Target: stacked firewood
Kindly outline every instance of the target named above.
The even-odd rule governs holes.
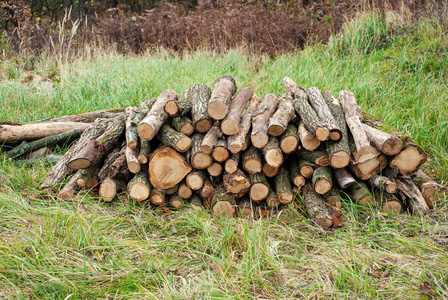
[[[127,191],[129,197],[137,201],[147,201],[156,206],[167,204],[178,209],[187,201],[193,206],[210,208],[215,214],[253,216],[255,206],[272,207],[289,203],[296,199],[302,199],[309,218],[323,228],[334,226],[334,216],[341,208],[341,197],[347,195],[359,205],[375,205],[386,211],[407,211],[423,214],[430,210],[433,193],[441,187],[419,169],[428,157],[411,138],[395,130],[380,120],[363,112],[357,103],[353,92],[343,90],[337,98],[314,87],[305,90],[287,76],[283,81],[286,92],[280,95],[268,94],[261,100],[249,86],[238,90],[234,79],[228,75],[215,79],[212,90],[206,84],[195,84],[179,95],[173,90],[164,90],[157,99],[144,101],[139,107],[128,107],[124,110],[109,110],[44,120],[19,126],[1,124],[0,140],[11,142],[38,139],[32,142],[26,142],[5,153],[12,159],[32,150],[72,138],[78,139],[53,167],[40,188],[46,188],[60,185],[68,175],[72,175],[56,197],[63,200],[72,199],[81,188],[97,189],[100,199],[110,202],[120,191]],[[23,138],[24,132],[34,136]]]

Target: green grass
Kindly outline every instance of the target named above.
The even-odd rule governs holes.
[[[448,247],[440,243],[448,230],[446,198],[437,204],[433,213],[423,217],[413,217],[406,214],[390,215],[344,202],[343,211],[345,226],[327,233],[317,228],[291,206],[270,218],[257,220],[223,219],[187,209],[171,213],[151,210],[124,197],[110,204],[101,203],[87,193],[77,196],[74,202],[58,202],[53,195],[36,190],[49,170],[44,164],[32,167],[18,166],[2,158],[0,170],[0,298],[73,299],[255,299],[294,299],[299,298],[338,299],[419,299],[448,297]],[[233,75],[239,87],[253,86],[258,95],[284,92],[281,82],[284,76],[291,77],[304,87],[316,86],[337,95],[342,88],[352,90],[363,109],[381,118],[413,137],[427,152],[430,158],[425,170],[434,169],[439,181],[447,180],[448,70],[448,39],[442,23],[428,19],[411,25],[396,20],[387,22],[373,13],[350,24],[327,45],[311,46],[300,52],[272,58],[265,56],[248,56],[241,49],[219,54],[201,52],[179,56],[162,51],[137,57],[126,57],[110,54],[88,60],[80,58],[72,62],[43,59],[34,71],[24,71],[16,61],[2,61],[0,71],[5,79],[0,82],[0,120],[21,122],[106,108],[136,105],[146,99],[155,97],[167,88],[180,92],[196,82],[211,84],[216,77],[225,74]]]

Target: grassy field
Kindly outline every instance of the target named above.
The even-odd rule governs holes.
[[[345,226],[333,231],[325,232],[315,227],[292,205],[268,218],[253,220],[231,219],[212,217],[207,213],[187,209],[177,212],[153,210],[128,200],[125,195],[111,204],[101,203],[87,193],[80,194],[73,202],[56,202],[53,192],[36,190],[50,168],[44,165],[29,167],[17,165],[0,157],[0,298],[61,299],[277,299],[315,298],[320,299],[448,299],[448,240],[447,199],[442,199],[428,216],[389,215],[372,208],[361,208],[345,200],[343,210]],[[249,56],[241,49],[221,54],[198,52],[181,56],[162,51],[134,57],[125,57],[107,53],[90,58],[80,52],[79,58],[69,62],[52,57],[40,60],[36,69],[27,72],[22,66],[27,62],[11,60],[0,62],[0,71],[4,78],[0,83],[0,120],[23,122],[54,116],[72,114],[99,109],[135,105],[146,99],[155,97],[167,88],[180,92],[196,82],[211,84],[219,75],[232,74],[239,87],[253,86],[258,95],[283,92],[281,81],[284,76],[291,77],[304,87],[316,86],[337,95],[342,88],[352,90],[363,109],[383,119],[413,137],[427,152],[431,160],[424,166],[441,182],[447,181],[448,67],[446,24],[436,20],[424,20],[412,24],[396,15],[388,14],[385,19],[370,13],[351,23],[327,45],[310,46],[300,52],[272,58],[265,56]]]

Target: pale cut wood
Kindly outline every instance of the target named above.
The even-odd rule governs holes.
[[[166,195],[171,195],[177,193],[179,186],[177,183],[174,187],[166,189],[165,191]]]
[[[225,163],[224,168],[227,173],[232,174],[237,170],[239,162],[240,157],[240,153],[236,153],[238,154],[232,154],[229,159],[225,161]]]
[[[177,195],[174,194],[169,197],[168,205],[176,209],[180,209],[184,207],[183,202],[181,198]]]
[[[58,201],[59,200],[64,200],[62,201],[72,200],[76,195],[79,191],[79,187],[76,182],[81,174],[81,170],[78,170],[67,182],[64,187],[60,190],[56,197]]]
[[[211,155],[201,152],[201,147],[204,136],[203,134],[194,134],[192,138],[191,151],[191,156],[190,161],[192,165],[195,169],[205,169],[209,167],[213,162],[213,159]]]
[[[333,170],[334,176],[339,186],[343,189],[345,189],[356,183],[356,181],[350,173],[346,168],[339,168],[341,169],[337,169]]]
[[[384,190],[385,191],[390,194],[395,194],[397,191],[397,186],[395,181],[391,180],[387,177],[376,174],[372,176],[372,177],[368,179],[368,183],[373,187],[377,188],[382,191]]]
[[[186,116],[180,116],[173,119],[171,124],[173,128],[174,127],[175,130],[188,136],[190,136],[194,131],[194,127],[192,122],[191,119]]]
[[[268,121],[270,117],[274,114],[278,107],[278,97],[274,94],[269,94],[265,96],[255,112],[254,112],[252,121],[251,144],[257,148],[262,148],[268,143],[269,139],[267,131],[268,127]]]
[[[313,188],[310,184],[306,184],[303,189],[303,197],[305,204],[306,209],[309,219],[319,226],[324,229],[330,228],[333,224],[332,219],[325,204],[325,200],[324,200],[323,196],[316,193]]]
[[[304,120],[300,120],[298,128],[298,135],[302,145],[304,149],[308,150],[309,151],[313,151],[318,148],[321,142],[316,136],[306,129],[305,125],[303,121]]]
[[[254,217],[254,213],[253,206],[249,200],[250,199],[244,198],[240,200],[238,204],[238,215],[243,218],[252,218]]]
[[[151,156],[149,160],[149,177],[151,185],[156,189],[167,189],[174,186],[180,182],[192,169],[190,165],[186,161],[184,157],[183,157],[174,150],[170,148],[166,147],[155,151]]]
[[[219,163],[215,162],[207,168],[207,170],[210,175],[215,177],[221,175],[222,171],[222,167]]]
[[[250,179],[250,185],[251,183],[249,194],[250,199],[254,202],[259,202],[265,200],[268,196],[270,192],[271,189],[268,182],[266,178],[263,174],[259,173],[255,174],[251,174],[249,175]]]
[[[235,81],[232,76],[226,75],[218,78],[214,81],[213,86],[213,90],[208,104],[207,111],[211,118],[216,120],[220,120],[224,119],[227,115],[229,111],[229,107],[232,99],[233,94],[236,92],[237,88]]]
[[[330,191],[333,185],[331,169],[328,167],[319,167],[314,171],[312,179],[312,181],[313,187],[317,194],[323,195]]]
[[[183,199],[187,199],[191,198],[191,197],[193,193],[191,188],[187,186],[187,184],[183,182],[183,183],[180,184],[177,192],[179,196]]]
[[[100,185],[98,193],[100,197],[101,200],[105,202],[111,202],[120,191],[124,190],[126,186],[124,182],[118,179],[113,179],[110,177],[108,177],[102,181]]]
[[[212,152],[212,156],[216,162],[222,163],[228,159],[230,154],[227,148],[227,143],[225,139],[219,139],[215,145]]]
[[[68,122],[56,122],[52,123],[22,124],[16,125],[0,124],[0,143],[14,143],[22,141],[29,141],[41,139],[47,137],[52,136],[76,129],[84,129],[92,126],[92,123]]]
[[[279,167],[276,167],[272,166],[265,162],[262,167],[262,173],[266,176],[271,178],[276,176],[277,175],[279,171]]]
[[[366,206],[373,205],[375,201],[374,200],[367,186],[364,182],[356,182],[356,183],[350,186],[350,194],[352,198],[357,204]]]
[[[238,92],[235,96],[231,102],[229,111],[226,117],[221,124],[221,129],[224,134],[229,135],[235,135],[240,131],[239,127],[241,119],[242,114],[248,102],[252,97],[254,93],[253,89],[249,87],[245,87]]]
[[[125,110],[126,119],[125,120],[125,134],[126,142],[129,148],[133,149],[137,147],[138,145],[138,139],[137,128],[138,124],[133,123],[132,121],[136,113],[137,109],[136,107],[127,107]]]
[[[221,215],[227,217],[233,217],[235,210],[236,202],[234,198],[230,195],[226,193],[225,189],[221,186],[222,187],[217,188],[214,193],[211,202],[211,208],[214,214],[219,215]]]
[[[309,151],[304,149],[300,149],[295,153],[302,159],[311,162],[320,166],[328,166],[329,164],[329,159],[327,153],[320,151]]]
[[[211,94],[210,88],[207,85],[198,83],[191,86],[188,91],[188,96],[191,100],[192,105],[191,112],[193,124],[195,130],[202,133],[207,132],[211,128],[212,124],[212,120],[207,111],[207,108]]]
[[[127,188],[130,198],[138,202],[140,202],[148,199],[150,194],[150,189],[151,191],[147,170],[143,170],[134,175],[134,176],[129,182],[127,186]]]
[[[267,200],[265,200],[269,208],[270,207],[276,207],[280,205],[280,201],[279,201],[277,196],[275,192],[272,190],[271,189],[270,193],[266,199]]]
[[[149,156],[151,152],[150,143],[149,141],[145,140],[141,140],[140,143],[140,151],[138,155],[138,160],[140,163],[141,164],[146,164],[148,161]]]
[[[259,150],[252,146],[251,148],[242,154],[241,158],[242,162],[242,165],[245,171],[252,174],[256,173],[260,173],[262,169],[262,164],[261,157],[258,151]]]
[[[150,195],[149,197],[151,204],[158,206],[159,206],[165,203],[166,201],[166,194],[165,190],[163,190],[151,189]]]
[[[209,178],[207,178],[204,183],[200,191],[200,196],[201,196],[203,200],[203,204],[205,208],[210,209],[211,202],[215,189]]]
[[[331,111],[328,105],[320,91],[317,87],[312,87],[307,90],[307,94],[308,98],[310,104],[316,112],[319,118],[326,124],[326,128],[328,128],[330,132],[330,140],[334,141],[338,141],[342,136],[342,132]]]
[[[284,204],[291,202],[294,198],[294,194],[292,193],[292,189],[289,176],[289,173],[286,168],[282,166],[281,168],[280,166],[279,172],[275,178],[275,189],[278,196],[279,201]]]
[[[307,179],[312,178],[314,171],[318,166],[317,164],[310,162],[302,158],[301,157],[298,161],[298,167],[301,175],[305,177]]]
[[[102,162],[101,160],[94,165],[86,169],[81,169],[81,171],[77,178],[76,182],[79,187],[84,187],[92,176],[93,174],[99,167]]]
[[[367,125],[363,123],[362,125],[364,130],[372,145],[376,147],[378,150],[387,155],[393,155],[398,154],[401,150],[403,145],[400,139],[397,137],[374,128]]]
[[[399,200],[397,196],[386,192],[382,190],[374,189],[375,199],[379,205],[382,210],[387,211],[393,213],[399,213],[402,211],[403,207],[401,200]]]
[[[165,124],[160,130],[157,135],[158,139],[165,145],[174,148],[176,151],[181,152],[185,152],[190,148],[191,144],[191,139],[187,136],[182,133],[178,132],[174,130],[169,126]]]
[[[444,198],[444,194],[447,192],[447,188],[446,188],[432,180],[427,174],[420,170],[418,170],[412,177],[414,184],[421,190],[422,194],[428,205],[439,200]]]
[[[176,99],[172,99],[168,101],[165,105],[164,110],[170,117],[174,117],[183,116],[189,113],[191,109],[192,104],[191,103],[191,99],[187,96],[188,92],[188,90],[181,92],[180,96]]]
[[[279,146],[278,138],[274,137],[270,137],[269,141],[263,149],[263,153],[266,163],[267,163],[271,166],[276,167],[280,167],[283,163],[283,154]]]
[[[279,99],[279,104],[278,108],[273,115],[269,120],[268,129],[268,133],[272,136],[281,136],[286,129],[288,125],[295,117],[295,112],[293,104],[293,93],[288,92],[281,95]]]
[[[205,175],[203,171],[201,170],[194,170],[187,175],[186,178],[185,183],[186,181],[187,186],[193,190],[198,190],[202,187],[205,180]]]
[[[137,148],[132,149],[127,146],[125,155],[126,157],[127,165],[130,172],[134,174],[138,173],[141,169],[141,166],[139,161],[138,160],[138,153],[139,153]]]
[[[296,156],[292,156],[289,161],[289,169],[291,181],[295,186],[299,188],[305,185],[306,181],[305,177],[304,176],[300,174],[299,162]]]
[[[165,104],[169,101],[177,98],[177,93],[172,90],[167,89],[159,95],[156,101],[147,115],[139,124],[137,128],[138,134],[141,139],[148,140],[152,140],[163,125],[168,117],[168,114],[164,110]]]
[[[219,123],[216,123],[216,124],[212,126],[210,130],[207,132],[202,141],[201,148],[202,153],[211,154],[213,149],[216,144],[218,140],[218,139],[222,137],[222,134]]]
[[[283,133],[280,138],[280,148],[282,149],[283,153],[288,154],[292,153],[296,151],[299,145],[299,138],[298,131],[297,127],[293,124],[289,124],[285,131]]]
[[[226,173],[223,174],[223,185],[227,193],[231,194],[236,197],[239,198],[248,193],[251,186],[250,180],[249,180],[244,172],[239,169],[232,174]]]

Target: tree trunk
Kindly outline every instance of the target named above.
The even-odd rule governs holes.
[[[303,121],[304,120],[300,120],[298,128],[298,135],[302,145],[304,149],[308,150],[309,151],[313,151],[318,148],[321,142],[316,136],[306,129],[305,125]]]
[[[378,175],[377,174],[368,179],[368,183],[373,187],[377,188],[382,191],[386,191],[387,193],[394,194],[397,192],[397,186],[396,182],[384,176]]]
[[[138,137],[137,128],[138,124],[132,122],[133,119],[136,113],[137,109],[136,107],[127,107],[125,110],[126,117],[125,122],[125,134],[127,146],[132,149],[135,149],[138,145]]]
[[[227,149],[227,141],[224,139],[219,139],[215,145],[212,152],[212,156],[214,159],[216,161],[220,163],[224,162],[225,161],[229,158],[229,152]]]
[[[149,160],[149,176],[151,185],[156,189],[167,189],[174,186],[180,182],[192,169],[190,165],[186,162],[185,158],[172,149],[167,147],[154,151]]]
[[[149,141],[145,140],[141,140],[140,151],[138,155],[138,160],[140,163],[141,164],[146,164],[148,161],[149,156],[151,152],[150,143]]]
[[[188,187],[195,191],[201,189],[201,188],[203,185],[205,180],[205,176],[204,171],[200,170],[194,170],[187,175],[185,180]]]
[[[385,133],[379,130],[369,126],[366,124],[362,124],[364,130],[368,138],[373,146],[383,153],[387,155],[394,155],[398,154],[401,150],[403,145],[400,139],[395,136],[391,135],[392,134]]]
[[[191,188],[187,186],[187,184],[183,182],[183,183],[180,184],[177,192],[179,196],[183,199],[190,199],[193,193]]]
[[[271,166],[276,167],[280,167],[283,163],[283,156],[281,148],[280,150],[278,139],[275,137],[271,137],[269,140],[268,144],[263,148],[263,152],[266,163],[267,163]]]
[[[135,175],[129,182],[127,186],[129,195],[133,200],[140,202],[148,199],[150,194],[151,188],[149,181],[148,174],[146,170],[142,170],[136,174]]]
[[[201,152],[201,147],[204,136],[203,134],[196,134],[192,136],[191,152],[191,156],[190,161],[192,166],[196,169],[205,169],[209,167],[213,162],[213,159],[211,155]]]
[[[250,188],[249,195],[250,199],[254,202],[260,202],[267,198],[269,194],[271,189],[268,182],[266,177],[262,174],[260,173],[256,173],[258,174],[251,174],[249,175],[250,179]]]
[[[269,138],[267,133],[268,125],[268,121],[272,116],[277,109],[278,105],[278,97],[274,94],[267,94],[263,99],[263,100],[256,110],[253,115],[252,124],[251,142],[255,147],[259,148],[263,148],[268,142]]]
[[[358,182],[350,186],[350,194],[352,198],[357,204],[366,206],[374,204],[374,199],[373,199],[369,190],[367,186],[364,182]]]
[[[175,130],[186,135],[186,136],[190,136],[194,131],[194,127],[192,122],[191,119],[186,116],[178,116],[180,117],[173,118],[171,125],[173,126]]]
[[[86,169],[81,169],[81,171],[77,178],[76,182],[79,187],[84,187],[92,176],[93,174],[99,167],[102,162],[101,160],[94,165]]]
[[[307,94],[310,105],[313,107],[321,121],[326,124],[326,128],[328,128],[330,132],[330,140],[337,141],[341,139],[343,133],[338,123],[332,113],[327,103],[322,95],[320,91],[317,87],[312,87],[307,90]]]
[[[213,149],[216,144],[218,140],[218,139],[222,137],[222,133],[218,123],[217,123],[208,131],[204,137],[203,141],[202,139],[201,150],[202,152],[207,154],[211,154]]]
[[[65,185],[60,191],[57,195],[57,199],[65,201],[73,199],[79,191],[79,186],[77,185],[77,181],[81,173],[80,169],[76,174],[71,177]]]
[[[139,161],[138,160],[138,153],[139,153],[137,148],[132,149],[128,147],[127,145],[125,154],[126,158],[127,166],[130,172],[134,174],[138,173],[141,169],[141,166]]]
[[[113,179],[110,177],[108,177],[102,181],[100,185],[99,191],[99,195],[101,200],[107,202],[111,202],[115,197],[118,193],[126,188],[126,186],[124,182],[118,179]]]
[[[224,167],[225,171],[230,174],[233,174],[238,168],[238,166],[240,158],[240,153],[236,153],[238,154],[232,154],[228,160],[226,160]]]
[[[270,207],[275,207],[279,206],[280,202],[276,194],[273,190],[271,190],[267,198],[266,197],[266,202],[269,208]]]
[[[280,138],[280,148],[282,149],[283,153],[288,154],[292,153],[296,151],[299,145],[299,139],[298,130],[296,126],[292,124],[289,124],[285,131],[283,133]]]
[[[213,162],[207,169],[208,173],[212,176],[214,177],[218,176],[222,174],[222,167],[219,163],[215,162]]]
[[[284,204],[291,202],[293,200],[294,196],[290,182],[289,173],[286,169],[284,166],[280,167],[278,175],[275,178],[275,182],[276,192],[278,196],[279,201]]]
[[[306,210],[310,219],[319,226],[324,229],[330,228],[333,224],[332,219],[325,204],[323,197],[315,192],[313,188],[310,184],[304,185],[303,193],[303,197],[305,204]]]
[[[261,157],[258,151],[259,150],[252,146],[251,148],[242,154],[241,158],[242,160],[242,165],[244,169],[245,170],[249,173],[253,174],[258,173],[260,173],[262,169],[262,164]]]
[[[221,125],[221,129],[223,133],[230,136],[239,133],[240,130],[239,127],[242,114],[248,102],[252,97],[254,93],[253,89],[249,87],[245,87],[238,92],[235,96],[230,105],[230,108],[226,118],[222,121]]]
[[[235,154],[241,151],[244,145],[247,136],[250,130],[252,122],[252,117],[257,107],[260,103],[260,99],[254,94],[251,99],[239,125],[239,132],[236,134],[228,137],[228,148],[231,153]]]
[[[150,195],[149,197],[151,204],[158,206],[159,206],[165,203],[166,199],[166,194],[165,190],[163,190],[151,189]]]
[[[293,97],[292,93],[288,92],[281,95],[279,99],[279,103],[277,111],[273,115],[269,120],[268,133],[272,136],[279,136],[283,134],[287,128],[290,121],[292,121],[295,117],[295,112],[293,104]]]
[[[0,143],[14,143],[24,141],[29,141],[36,140],[56,135],[70,131],[78,129],[85,129],[92,126],[92,123],[69,122],[55,122],[53,123],[46,123],[30,124],[30,123],[18,125],[14,125],[0,124]]]
[[[321,151],[309,151],[304,149],[300,149],[296,152],[299,157],[300,158],[318,165],[321,166],[328,166],[329,164],[329,159],[327,154]]]
[[[245,173],[239,169],[237,171],[232,174],[226,173],[223,174],[223,185],[225,189],[225,191],[235,197],[239,198],[248,193],[251,186],[251,184]]]
[[[429,213],[430,209],[426,201],[421,192],[409,176],[403,176],[396,180],[397,183],[398,193],[403,199],[403,201],[407,202],[413,214],[417,214],[422,215]]]
[[[174,130],[169,126],[167,125],[163,125],[157,135],[158,139],[165,145],[175,149],[176,151],[181,152],[185,152],[190,148],[191,144],[191,139],[187,136],[182,133],[178,132]]]
[[[328,167],[320,167],[315,170],[314,171],[312,179],[312,182],[314,190],[319,194],[323,195],[330,191],[333,185],[331,169]]]
[[[225,187],[220,187],[215,190],[211,202],[211,208],[214,214],[219,215],[221,215],[227,217],[233,217],[233,216],[235,212],[236,201],[235,200],[232,196],[227,194],[224,188]]]
[[[339,186],[343,189],[345,189],[351,186],[357,182],[346,168],[340,168],[342,169],[337,169],[333,170],[334,174],[334,176]]]
[[[317,137],[320,141],[324,141],[329,139],[330,131],[326,128],[324,124],[319,118],[316,113],[310,105],[308,101],[307,95],[304,89],[298,86],[291,78],[285,77],[283,80],[283,84],[286,89],[294,94],[294,100],[293,102],[294,108],[297,113],[302,119],[307,130]]]
[[[208,131],[212,125],[212,120],[207,111],[207,108],[211,94],[211,90],[207,85],[203,84],[194,84],[189,88],[188,92],[188,96],[191,100],[192,104],[191,113],[192,115],[193,125],[196,131],[203,133]]]
[[[226,75],[218,78],[214,81],[213,86],[213,90],[208,104],[207,111],[211,118],[217,120],[221,120],[225,118],[229,110],[230,102],[231,104],[233,94],[236,92],[237,88],[235,81],[232,76]]]

